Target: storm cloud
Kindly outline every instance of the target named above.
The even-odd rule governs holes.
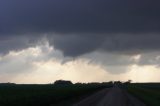
[[[160,24],[160,12],[159,1],[141,0],[128,1],[128,0],[99,0],[101,1],[93,0],[80,0],[82,1],[68,0],[69,1],[64,0],[58,1],[59,0],[49,1],[45,1],[41,0],[37,1],[33,1],[17,0],[13,1],[9,0],[10,1],[1,0],[0,7],[1,7],[0,11],[1,15],[0,17],[1,23],[1,33],[33,31],[34,32],[43,32],[50,31],[62,33],[65,32],[92,32],[108,33],[115,32],[120,33],[120,32],[124,33],[131,32],[159,32]]]
[[[31,46],[40,39],[45,36],[49,41],[49,43],[57,49],[61,50],[64,54],[66,56],[76,57],[81,55],[95,51],[101,51],[118,53],[127,54],[137,54],[145,52],[155,51],[159,51],[160,27],[160,12],[159,1],[141,0],[127,1],[129,0],[99,0],[101,1],[93,0],[81,0],[77,1],[73,0],[53,0],[47,1],[41,0],[37,1],[15,0],[0,0],[0,33],[1,43],[0,47],[1,51],[5,53],[10,50],[26,48]],[[6,44],[5,39],[9,39]]]
[[[83,81],[87,82],[94,81],[119,80],[125,80],[132,79],[135,81],[160,81],[159,77],[160,57],[160,1],[156,0],[81,0],[0,0],[0,79],[1,81],[25,83],[34,82],[39,83],[44,82],[48,82],[59,79],[71,80],[75,82]],[[141,77],[146,75],[148,77]]]

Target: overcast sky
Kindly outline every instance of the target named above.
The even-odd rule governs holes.
[[[98,82],[114,80],[126,80],[130,79],[136,82],[155,82],[160,81],[159,77],[160,73],[159,69],[160,63],[160,8],[158,0],[83,0],[34,0],[30,1],[22,0],[0,0],[0,81],[3,82],[28,83],[49,83],[59,79],[70,80],[74,82]]]

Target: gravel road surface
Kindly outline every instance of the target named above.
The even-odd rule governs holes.
[[[134,97],[130,94],[124,90],[121,89],[117,87],[114,87],[110,89],[105,89],[96,93],[89,97],[83,100],[78,103],[73,105],[74,106],[147,106],[142,102],[138,100],[138,99]]]

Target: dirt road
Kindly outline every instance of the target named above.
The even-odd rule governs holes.
[[[117,87],[115,87],[111,88],[109,91],[109,89],[105,89],[101,91],[100,91],[93,95],[83,100],[76,104],[73,105],[76,106],[146,106],[146,105],[131,95],[125,91]]]

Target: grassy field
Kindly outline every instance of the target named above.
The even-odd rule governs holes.
[[[135,96],[141,100],[145,103],[146,103],[147,106],[160,106],[160,84],[156,83],[141,84],[143,83],[139,84],[133,84],[128,87],[128,91]]]
[[[48,106],[52,104],[56,105],[70,105],[77,101],[84,96],[88,95],[101,89],[106,87],[110,87],[112,85],[104,84],[81,84],[65,85],[54,85],[50,84],[44,85],[11,85],[13,84],[3,85],[4,84],[0,85],[0,106]]]

